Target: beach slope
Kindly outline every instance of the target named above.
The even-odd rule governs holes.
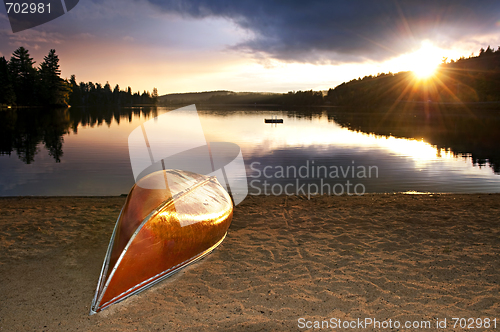
[[[0,331],[98,331],[157,331],[212,331],[283,331],[300,330],[299,317],[302,322],[352,320],[371,318],[381,321],[428,321],[432,323],[447,318],[448,330],[455,330],[451,318],[496,318],[500,330],[500,195],[422,195],[383,194],[377,195],[305,198],[250,196],[237,207],[225,241],[211,255],[156,286],[92,316],[88,315],[105,252],[116,220],[125,197],[0,198]]]

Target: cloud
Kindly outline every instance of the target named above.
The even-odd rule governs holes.
[[[50,33],[43,31],[39,31],[31,29],[26,31],[25,33],[9,33],[10,37],[10,41],[15,42],[20,42],[25,44],[36,43],[41,43],[60,44],[64,40],[63,36],[59,33]]]
[[[22,31],[23,32],[14,33],[9,29],[0,29],[0,44],[2,47],[0,54],[4,55],[6,58],[10,58],[10,54],[16,49],[22,46],[29,50],[32,57],[37,58],[43,57],[49,49],[55,48],[59,49],[66,40],[60,33],[54,33],[30,29]]]
[[[449,0],[445,1],[427,0],[379,0],[342,1],[322,0],[298,1],[242,0],[238,1],[226,0],[190,0],[180,1],[146,0],[163,11],[197,19],[217,17],[231,20],[242,28],[250,31],[254,37],[231,47],[231,48],[286,61],[319,63],[353,62],[369,60],[381,61],[418,48],[422,40],[429,39],[441,46],[452,45],[471,36],[491,33],[500,30],[496,24],[500,10],[500,2],[496,0]]]

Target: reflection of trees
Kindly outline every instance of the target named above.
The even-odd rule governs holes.
[[[69,133],[70,121],[69,116],[67,112],[51,112],[50,117],[46,118],[47,123],[44,131],[43,141],[50,155],[59,163],[63,153],[62,149],[64,138],[63,140],[63,135]]]
[[[474,164],[485,165],[488,161],[496,173],[500,174],[500,150],[497,145],[500,140],[500,116],[486,109],[473,111],[455,106],[430,105],[425,107],[402,108],[397,111],[393,108],[362,113],[357,109],[330,109],[327,114],[330,121],[334,121],[349,129],[382,135],[408,138],[423,139],[439,148],[450,149],[454,154],[471,157]],[[86,108],[75,107],[68,109],[30,109],[4,110],[0,112],[0,154],[11,154],[14,150],[24,163],[33,163],[39,144],[43,143],[56,162],[60,162],[63,155],[63,136],[71,131],[76,133],[79,126],[96,126],[105,125],[110,126],[112,122],[131,122],[138,116],[146,119],[158,116],[158,108],[153,107],[103,108],[90,107]],[[210,116],[233,116],[264,112],[280,113],[284,116],[311,120],[324,114],[324,108],[294,108],[293,109],[253,107],[234,108],[206,107],[200,110],[201,114],[205,113]]]
[[[322,116],[324,112],[324,109],[320,108],[307,108],[295,109],[295,108],[288,111],[287,112],[287,116],[296,118],[312,120],[313,118],[317,118]]]
[[[13,135],[16,126],[17,118],[17,112],[13,110],[8,110],[4,111],[0,111],[0,154],[3,155],[7,154],[11,155],[13,148],[13,144],[15,135]]]
[[[156,107],[107,108],[99,108],[95,108],[45,109],[40,108],[30,109],[9,109],[0,111],[0,155],[10,155],[14,151],[22,161],[28,164],[33,163],[38,150],[39,143],[43,143],[49,154],[56,162],[60,162],[63,155],[63,136],[72,130],[75,134],[79,125],[92,127],[104,124],[109,126],[114,119],[118,123],[123,120],[131,122],[134,116],[154,117],[158,115]]]
[[[11,154],[14,150],[21,160],[28,164],[32,163],[38,151],[38,144],[43,143],[53,158],[59,163],[63,153],[62,149],[63,141],[63,135],[69,133],[70,123],[67,109],[24,109],[12,110],[10,109],[0,112],[0,154]]]
[[[157,106],[152,106],[150,107],[129,107],[125,108],[115,107],[81,107],[71,108],[69,111],[71,126],[74,133],[77,133],[77,129],[79,125],[93,127],[97,125],[98,126],[105,124],[109,127],[114,119],[119,125],[121,121],[132,122],[133,117],[141,116],[147,118],[155,118],[158,114]]]
[[[361,131],[374,134],[407,138],[421,139],[441,149],[451,150],[453,154],[471,158],[474,165],[484,166],[488,161],[495,173],[500,174],[500,150],[497,145],[500,140],[500,116],[494,112],[483,109],[470,111],[461,107],[434,105],[434,107],[394,112],[389,108],[385,111],[381,109],[377,112],[361,113],[351,109],[337,110],[328,112],[329,119],[333,120],[339,124],[352,130]]]

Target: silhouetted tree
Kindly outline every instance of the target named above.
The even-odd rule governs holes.
[[[60,72],[59,59],[54,49],[51,49],[48,55],[44,57],[44,61],[41,63],[39,71],[40,87],[41,96],[40,99],[43,105],[67,105],[70,89],[70,85],[64,80],[60,78]]]
[[[153,91],[151,96],[152,102],[152,103],[156,105],[158,102],[158,97],[159,97],[158,93],[157,88],[153,88]]]
[[[112,95],[113,93],[113,104],[117,105],[121,105],[121,99],[120,88],[118,84],[117,83],[113,90]]]
[[[0,57],[0,92],[1,90],[0,97],[0,104],[13,105],[16,100],[14,89],[10,75],[9,70],[8,63],[5,57]]]
[[[36,98],[38,94],[36,88],[36,81],[37,71],[33,66],[35,62],[33,60],[29,55],[28,51],[23,47],[20,47],[14,51],[9,63],[9,67],[12,80],[13,80],[14,92],[16,96],[16,101],[18,105],[35,105],[37,102]]]
[[[146,90],[142,95],[138,92],[132,95],[130,86],[126,91],[121,91],[118,83],[111,91],[111,85],[107,81],[104,87],[99,83],[92,83],[92,82],[76,84],[76,80],[73,74],[68,85],[71,87],[70,102],[72,105],[93,106],[122,106],[126,105],[128,106],[136,104],[154,104],[153,98]]]
[[[69,104],[74,106],[81,105],[82,103],[82,94],[80,85],[76,82],[76,78],[75,75],[71,75],[71,77],[69,83],[70,89],[69,100]]]

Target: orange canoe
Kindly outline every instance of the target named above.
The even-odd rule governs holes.
[[[232,219],[233,205],[230,196],[215,178],[184,171],[168,170],[150,174],[138,181],[131,190],[116,223],[105,258],[90,313],[94,314],[118,302],[151,286],[208,254],[223,241]]]

